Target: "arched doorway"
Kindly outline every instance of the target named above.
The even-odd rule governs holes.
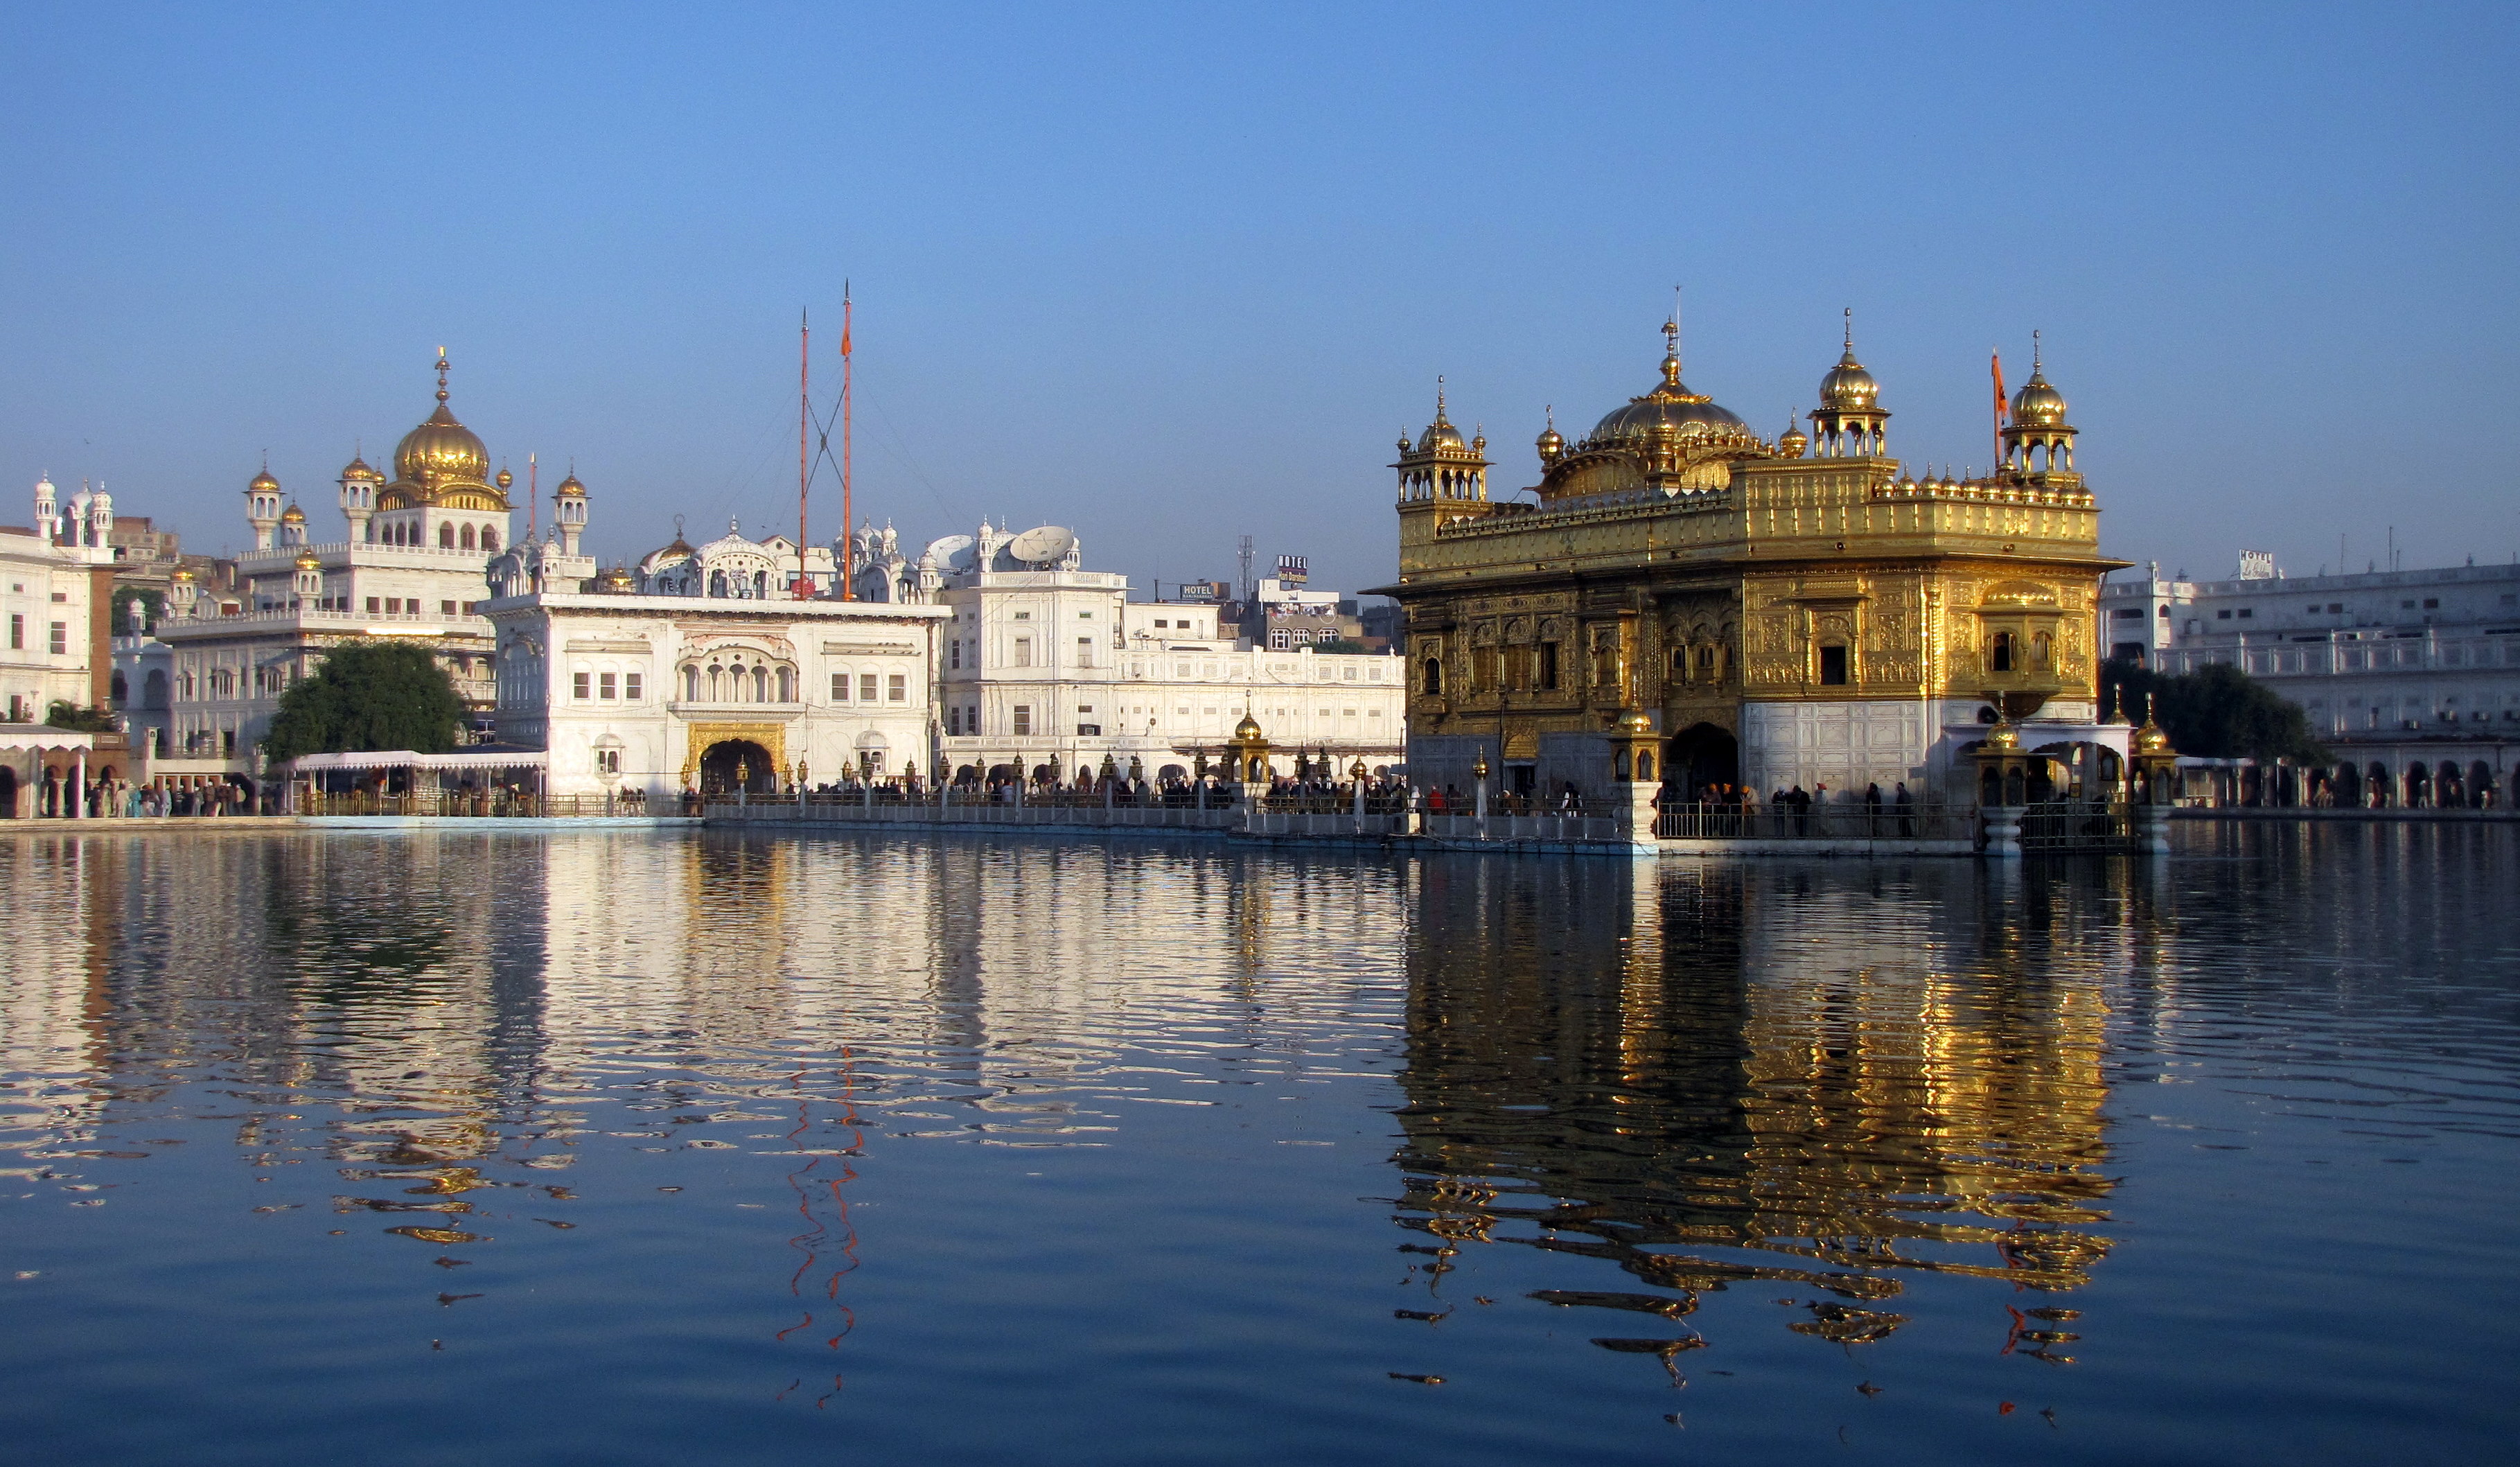
[[[14,770],[0,764],[0,818],[16,818],[18,813],[19,779]]]
[[[1665,760],[1666,770],[1683,788],[1684,797],[1692,801],[1701,797],[1701,793],[1716,785],[1736,785],[1739,781],[1738,744],[1733,734],[1709,723],[1699,722],[1682,731],[1670,741]]]
[[[700,791],[703,795],[731,795],[741,789],[752,794],[776,794],[779,774],[767,750],[759,744],[746,740],[729,739],[713,744],[702,755],[699,765]]]

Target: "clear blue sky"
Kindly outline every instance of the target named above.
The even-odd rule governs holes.
[[[1573,431],[1651,384],[1672,284],[1687,284],[1688,381],[1772,434],[1833,362],[1845,305],[1910,462],[1986,464],[1989,345],[2018,382],[2041,327],[2118,555],[2226,575],[2239,547],[2273,548],[2291,573],[2377,557],[2392,523],[2411,566],[2512,558],[2520,527],[2498,383],[2514,370],[2514,7],[2003,6],[1975,7],[12,7],[0,175],[0,479],[16,521],[36,474],[107,480],[122,513],[158,515],[201,551],[245,543],[241,493],[263,454],[326,537],[339,526],[332,481],[359,437],[375,461],[429,408],[431,351],[449,346],[458,411],[512,466],[574,464],[594,492],[592,546],[609,561],[725,522],[793,527],[796,312],[816,314],[818,397],[832,388],[842,278],[859,301],[858,509],[919,541],[993,517],[1075,526],[1093,565],[1148,579],[1231,574],[1236,536],[1311,557],[1318,585],[1379,584],[1393,565],[1391,441],[1425,421],[1442,372],[1458,422],[1485,424],[1501,488],[1532,481],[1545,403]],[[836,525],[836,485],[817,483],[818,539]]]

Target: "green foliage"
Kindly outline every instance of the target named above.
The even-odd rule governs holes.
[[[164,595],[157,589],[137,586],[122,586],[113,591],[112,602],[112,632],[117,636],[129,634],[129,605],[136,601],[145,607],[144,631],[154,633],[164,614]]]
[[[2102,669],[2103,707],[2113,701],[2131,719],[2141,720],[2147,694],[2154,700],[2155,716],[2179,754],[2216,757],[2287,758],[2298,763],[2331,763],[2331,756],[2311,733],[2304,711],[2231,665],[2213,663],[2193,672],[2173,676],[2150,671],[2131,662],[2111,661]]]
[[[1314,652],[1318,655],[1358,655],[1365,654],[1370,650],[1362,643],[1348,638],[1314,644]]]
[[[451,749],[465,710],[450,678],[427,648],[405,641],[350,641],[331,649],[314,674],[284,691],[275,721],[262,746],[272,759],[286,759],[303,754],[401,750],[438,754]]]
[[[119,726],[115,715],[108,709],[79,707],[66,700],[56,700],[49,707],[45,719],[47,726],[77,732],[99,733],[115,731]]]

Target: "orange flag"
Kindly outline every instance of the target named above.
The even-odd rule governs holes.
[[[1995,419],[1999,426],[2004,421],[2007,413],[2007,396],[2001,368],[2000,353],[1991,352],[1991,371],[1993,383]]]

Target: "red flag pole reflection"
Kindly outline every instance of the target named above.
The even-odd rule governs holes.
[[[834,1352],[854,1326],[854,1312],[837,1299],[840,1279],[857,1268],[856,1238],[842,1187],[857,1176],[846,1159],[861,1154],[864,1133],[854,1099],[853,1055],[843,1046],[838,1070],[840,1118],[837,1123],[846,1135],[835,1156],[820,1153],[787,1177],[805,1229],[788,1242],[802,1257],[790,1280],[790,1295],[803,1299],[808,1277],[819,1277],[819,1288],[836,1315],[836,1331],[824,1342]],[[800,1142],[813,1128],[810,1111],[815,1099],[803,1087],[807,1072],[799,1070],[789,1078],[796,1105],[796,1126],[788,1134],[790,1142]],[[815,1325],[816,1315],[809,1307],[798,1322],[774,1336],[781,1342]],[[833,1372],[832,1388],[815,1400],[819,1410],[845,1385],[842,1372]],[[836,1162],[836,1170],[824,1170],[826,1161]],[[801,1381],[778,1394],[784,1399]]]

